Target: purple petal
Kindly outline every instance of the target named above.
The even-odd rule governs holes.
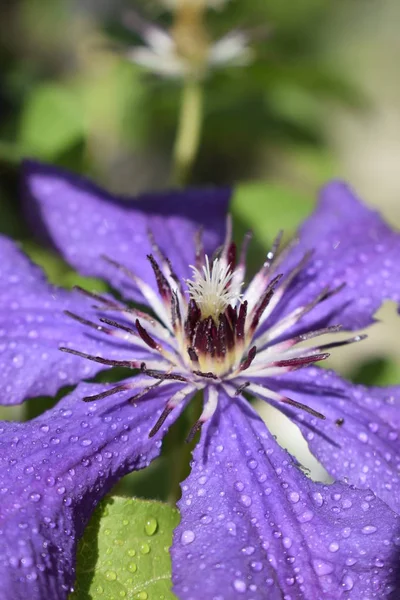
[[[88,405],[80,398],[104,390],[104,385],[82,384],[70,395],[62,400],[54,409],[27,423],[2,422],[0,429],[0,574],[1,588],[0,597],[9,600],[24,600],[28,597],[32,600],[66,599],[74,579],[76,544],[97,503],[119,478],[129,471],[147,466],[160,452],[162,431],[152,440],[148,434],[168,399],[179,386],[173,385],[160,388],[147,395],[136,405],[128,404],[129,392]]]
[[[130,360],[140,357],[144,360],[149,356],[133,344],[128,344],[106,336],[83,326],[64,314],[64,309],[86,316],[93,317],[93,311],[89,309],[92,303],[76,292],[69,292],[48,284],[41,269],[31,263],[27,257],[20,251],[14,242],[0,235],[0,252],[1,256],[0,277],[0,347],[2,382],[1,404],[17,404],[27,398],[42,395],[53,395],[64,385],[77,383],[80,379],[93,377],[103,366],[59,351],[59,346],[70,346],[85,352],[104,356],[111,359]]]
[[[335,479],[347,478],[350,483],[360,488],[369,488],[395,511],[400,513],[400,446],[399,442],[400,422],[400,386],[383,388],[375,387],[370,388],[353,384],[342,379],[333,372],[312,367],[280,377],[276,382],[263,381],[264,384],[279,390],[284,395],[301,402],[325,415],[327,420],[316,419],[304,412],[285,408],[285,412],[298,424],[305,437],[312,452]]]
[[[314,213],[303,225],[299,233],[299,244],[293,249],[282,267],[283,271],[297,263],[307,250],[314,249],[315,253],[309,263],[309,267],[298,276],[290,287],[290,291],[280,305],[282,310],[286,301],[288,302],[285,312],[312,301],[325,286],[332,288],[345,284],[341,291],[317,307],[301,322],[316,323],[320,326],[339,323],[346,329],[354,330],[369,325],[373,320],[373,316],[385,298],[400,302],[400,274],[399,269],[400,235],[392,231],[376,212],[369,209],[357,198],[346,184],[341,182],[334,182],[325,186],[321,191],[319,203]]]
[[[399,517],[369,491],[360,491],[339,483],[328,485],[314,483],[301,472],[286,452],[279,446],[249,405],[243,400],[235,402],[221,394],[215,418],[203,428],[201,441],[195,449],[191,474],[182,486],[182,498],[179,503],[181,522],[175,532],[172,550],[174,590],[181,600],[199,600],[206,598],[225,600],[267,598],[272,600],[286,598],[297,600],[324,598],[337,599],[387,598],[392,589],[391,575],[397,558],[394,536],[398,531]]]
[[[84,274],[103,278],[122,291],[127,297],[142,299],[133,283],[104,261],[101,257],[106,255],[130,269],[137,275],[154,286],[154,276],[146,256],[153,251],[148,235],[149,229],[153,233],[155,240],[170,260],[177,274],[183,278],[191,276],[189,265],[194,263],[194,236],[201,226],[204,232],[204,245],[207,252],[212,252],[223,242],[226,214],[231,193],[229,188],[211,189],[197,189],[149,194],[133,199],[125,199],[110,195],[85,179],[54,167],[26,161],[24,169],[24,190],[26,210],[35,231],[52,243],[71,265]]]

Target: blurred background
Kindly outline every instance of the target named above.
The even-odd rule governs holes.
[[[129,195],[179,184],[233,184],[236,190],[233,207],[236,231],[253,228],[258,242],[252,254],[255,261],[281,227],[289,238],[303,218],[311,212],[319,186],[333,176],[347,179],[366,202],[380,210],[394,227],[400,225],[400,116],[399,35],[400,3],[396,0],[304,0],[295,3],[270,0],[16,0],[0,3],[0,230],[20,240],[34,259],[43,265],[53,282],[70,287],[78,278],[56,257],[33,242],[19,210],[18,173],[20,159],[29,156],[68,167],[89,176],[116,193]],[[383,384],[399,382],[400,320],[390,302],[379,311],[381,322],[370,329],[368,341],[341,349],[329,364],[355,381]],[[31,418],[37,411],[38,402],[0,412],[1,418]]]

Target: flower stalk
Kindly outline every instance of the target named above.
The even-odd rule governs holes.
[[[174,185],[183,186],[188,182],[191,172],[198,150],[201,135],[201,131],[203,116],[203,92],[201,82],[189,76],[184,83],[182,94],[178,125],[173,154],[173,172],[172,181]]]

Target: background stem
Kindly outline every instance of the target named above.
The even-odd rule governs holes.
[[[199,81],[189,77],[185,82],[183,86],[178,126],[174,148],[173,156],[174,162],[172,182],[175,185],[182,186],[186,184],[190,177],[194,161],[196,157],[199,145],[201,130],[203,111],[203,94],[202,87]]]

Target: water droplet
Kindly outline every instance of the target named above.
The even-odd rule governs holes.
[[[41,498],[41,494],[37,493],[31,493],[29,497],[30,500],[36,503],[37,502],[39,502]]]
[[[187,545],[192,543],[193,542],[195,538],[195,534],[193,531],[189,530],[185,530],[182,534],[181,537],[181,542],[183,545]]]
[[[244,494],[240,497],[241,502],[244,506],[248,507],[252,504],[252,500],[251,499],[248,495]]]
[[[104,590],[104,588],[100,585],[98,585],[96,589],[96,592],[99,594],[103,594]]]
[[[361,530],[363,534],[369,535],[374,533],[377,531],[377,527],[376,527],[372,525],[368,525],[364,527],[363,526],[362,530]]]
[[[239,579],[235,579],[233,583],[233,586],[235,590],[239,593],[243,593],[245,592],[247,588],[246,584],[243,580]]]
[[[351,532],[351,528],[349,527],[345,527],[342,531],[342,537],[347,538],[349,537]]]
[[[289,493],[289,498],[292,503],[297,503],[299,501],[300,497],[298,493],[294,491],[293,491]]]
[[[129,571],[134,572],[136,572],[137,568],[137,567],[136,563],[132,562],[131,561],[128,565],[128,567]]]
[[[228,533],[233,536],[237,535],[236,534],[236,525],[234,522],[229,521],[226,525],[227,525]]]
[[[250,564],[251,569],[256,572],[262,571],[263,565],[261,562],[257,561],[252,561]]]
[[[146,522],[145,525],[145,533],[150,536],[154,535],[155,534],[157,530],[158,524],[157,520],[153,517],[149,517]]]
[[[240,492],[243,491],[244,487],[244,484],[240,481],[236,481],[234,485],[235,489]]]
[[[24,357],[22,354],[18,354],[14,356],[12,360],[13,363],[16,368],[20,368],[23,366],[24,362]]]
[[[246,555],[252,555],[254,553],[255,549],[253,546],[247,546],[242,548],[242,552]]]
[[[318,576],[322,576],[327,575],[333,572],[334,570],[334,565],[331,563],[320,560],[314,560],[312,561],[314,569]]]
[[[212,519],[212,517],[211,516],[206,514],[207,515],[202,515],[201,519],[200,517],[200,522],[203,524],[207,524],[211,523]]]
[[[354,584],[353,580],[352,579],[349,575],[345,575],[343,578],[341,583],[342,587],[345,591],[349,591],[353,588]]]
[[[297,516],[297,520],[301,523],[305,523],[311,521],[314,515],[312,511],[308,510],[306,510],[301,514]]]
[[[282,541],[283,545],[286,549],[289,549],[292,545],[292,540],[288,537],[283,537]]]
[[[113,571],[106,571],[105,576],[107,580],[112,581],[116,580],[117,578],[117,574]]]
[[[147,600],[148,596],[147,592],[143,591],[139,592],[134,596],[134,598],[136,600]]]
[[[148,554],[150,552],[150,548],[149,544],[145,543],[142,543],[140,547],[140,552],[143,554]]]
[[[129,549],[128,551],[128,555],[131,557],[135,556],[136,555],[136,551],[133,549]]]
[[[315,492],[313,495],[313,499],[316,505],[318,506],[322,506],[323,502],[324,502],[322,494],[319,492]]]
[[[337,552],[339,549],[339,544],[335,541],[331,543],[328,548],[329,548],[329,551],[335,553],[333,552]]]

